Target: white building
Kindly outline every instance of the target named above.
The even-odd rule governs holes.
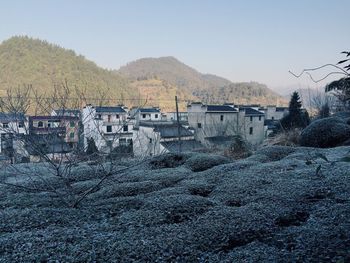
[[[99,151],[105,152],[109,152],[115,148],[114,147],[132,145],[132,134],[133,124],[129,121],[127,112],[124,107],[120,106],[112,107],[96,107],[88,105],[82,109],[82,122],[84,130],[83,132],[84,142],[84,147],[86,150],[88,143],[88,139],[93,138],[97,147]]]
[[[139,126],[134,128],[133,145],[134,156],[151,156],[158,155],[169,152],[176,152],[180,151],[183,152],[192,151],[203,147],[200,143],[194,140],[194,136],[193,131],[182,126],[178,127],[176,123],[164,121],[162,122],[142,122]],[[180,142],[179,139],[179,133],[180,135]]]
[[[268,120],[280,120],[289,113],[288,107],[279,107],[272,105],[270,105],[263,109],[263,110],[265,114],[265,119]]]
[[[21,153],[23,149],[20,147],[23,136],[28,134],[29,127],[28,123],[28,119],[26,118],[24,114],[14,113],[0,113],[0,154],[8,154],[12,155],[16,153],[16,152]]]
[[[207,105],[200,103],[193,103],[188,106],[188,120],[189,126],[195,130],[195,138],[203,144],[207,146],[217,145],[228,146],[233,136],[238,135],[242,136],[245,140],[254,145],[257,145],[263,142],[264,138],[264,113],[253,107],[241,106],[239,107],[232,104],[218,105]]]

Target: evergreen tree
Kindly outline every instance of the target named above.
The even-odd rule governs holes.
[[[97,147],[93,138],[88,138],[87,141],[88,145],[87,147],[86,154],[91,155],[98,152],[98,151]]]
[[[301,103],[299,94],[295,91],[292,95],[289,104],[289,114],[282,119],[281,122],[282,125],[285,129],[300,128],[306,127],[309,123],[310,122],[309,117],[307,111],[302,111],[301,106],[302,108],[302,103]]]

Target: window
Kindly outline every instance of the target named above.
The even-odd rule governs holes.
[[[119,114],[116,114],[116,119],[119,119],[120,118]]]
[[[249,134],[252,135],[253,133],[253,127],[250,127],[249,130]]]
[[[203,128],[202,127],[201,123],[197,123],[197,127],[199,128]]]
[[[253,119],[253,116],[250,116],[250,120],[252,123]]]
[[[97,117],[99,119],[101,119],[102,118],[101,114],[98,114]]]
[[[157,119],[158,118],[158,114],[155,114],[155,118]]]
[[[272,120],[274,120],[274,117],[272,117]]]
[[[259,116],[259,121],[261,121],[261,116]]]
[[[39,121],[38,123],[38,127],[41,128],[44,126],[42,121]]]
[[[52,125],[52,123],[50,122],[48,122],[47,126],[49,129]]]
[[[70,122],[70,127],[73,127],[71,128],[75,127],[75,122],[73,121]]]
[[[120,138],[119,141],[119,145],[122,146],[127,146],[127,142],[125,138]]]
[[[111,115],[106,116],[108,117],[108,122],[111,122]]]
[[[9,127],[8,123],[3,123],[2,127],[3,125],[3,128],[9,128]]]
[[[110,125],[106,126],[106,129],[107,133],[111,133],[112,131],[112,127],[113,126]]]
[[[145,119],[146,118],[146,114],[142,114],[142,118]]]
[[[128,125],[124,125],[123,127],[123,131],[126,132],[128,131]]]
[[[152,143],[152,138],[150,138],[149,141],[149,143]]]
[[[24,122],[22,121],[20,121],[18,125],[19,128],[23,128],[24,126]]]
[[[224,119],[224,115],[220,115],[220,121],[223,121]]]
[[[75,135],[74,132],[71,132],[70,134],[70,138],[73,139],[74,139]]]

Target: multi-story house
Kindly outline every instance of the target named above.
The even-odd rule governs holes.
[[[93,139],[99,151],[106,152],[111,152],[115,148],[119,146],[125,146],[132,145],[132,136],[133,123],[129,120],[127,112],[123,106],[107,107],[96,107],[88,105],[83,108],[82,113],[82,122],[84,130],[83,132],[84,142],[84,148],[86,149],[88,145],[88,139]]]
[[[268,105],[270,106],[266,106],[263,110],[265,114],[265,119],[268,120],[280,120],[285,116],[287,115],[289,111],[288,112],[288,107],[279,107],[272,105]]]
[[[0,153],[12,157],[16,154],[22,154],[23,150],[22,144],[24,136],[28,134],[28,119],[24,114],[20,113],[0,113]]]
[[[129,117],[134,120],[135,126],[137,126],[141,123],[139,122],[152,121],[162,121],[162,114],[159,108],[155,107],[149,108],[145,108],[135,107],[131,109],[129,113]]]
[[[39,135],[44,138],[48,134],[50,138],[54,135],[61,140],[67,144],[68,144],[71,149],[76,149],[79,141],[79,137],[80,121],[79,117],[73,116],[62,116],[56,115],[58,116],[32,116],[29,118],[30,134],[33,135]]]
[[[247,106],[249,107],[241,106],[239,107],[232,104],[216,105],[207,105],[200,103],[193,103],[188,106],[188,122],[190,127],[195,130],[195,138],[203,144],[207,146],[219,145],[226,146],[231,141],[233,136],[238,135],[242,136],[245,140],[254,145],[260,144],[264,139],[264,113],[258,110],[258,108]]]
[[[178,126],[176,123],[167,121],[149,121],[147,122],[141,122],[138,127],[134,127],[133,146],[133,151],[135,156],[151,156],[158,155],[169,152],[176,152],[180,151],[184,152],[204,148],[198,141],[195,141],[194,136],[193,130],[188,129],[183,126]]]

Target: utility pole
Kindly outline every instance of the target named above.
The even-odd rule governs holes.
[[[176,112],[177,124],[178,134],[179,150],[180,154],[182,151],[181,135],[180,133],[181,129],[179,117],[178,105],[178,101],[177,96],[175,96]]]

